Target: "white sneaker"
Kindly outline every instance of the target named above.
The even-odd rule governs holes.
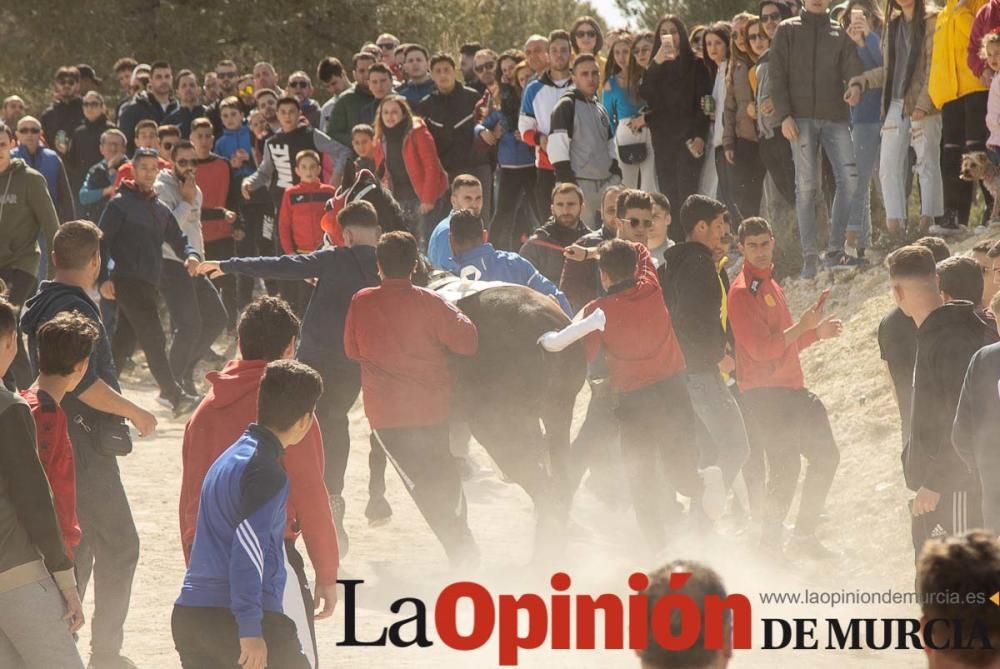
[[[704,489],[701,502],[704,513],[710,520],[715,521],[721,517],[725,509],[727,495],[722,470],[717,466],[709,466],[699,471],[703,481]]]
[[[990,228],[985,225],[980,224],[974,229],[974,233],[978,235],[983,234],[989,232]]]

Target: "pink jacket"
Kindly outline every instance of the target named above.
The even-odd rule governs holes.
[[[1000,74],[993,78],[989,92],[986,117],[986,124],[990,133],[986,146],[1000,148]]]
[[[977,13],[972,26],[968,48],[967,64],[977,77],[981,76],[986,66],[985,62],[980,55],[983,37],[994,30],[1000,27],[1000,0],[992,0],[987,4],[981,7]]]

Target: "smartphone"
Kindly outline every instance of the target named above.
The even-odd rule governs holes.
[[[852,8],[851,13],[851,19],[852,23],[859,24],[863,23],[865,19],[865,14],[863,9],[859,8]]]
[[[672,34],[661,34],[661,40],[664,45],[668,51],[672,52],[674,48],[674,42]]]

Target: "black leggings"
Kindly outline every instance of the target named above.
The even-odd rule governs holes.
[[[951,213],[957,215],[958,223],[967,226],[974,197],[973,183],[960,179],[962,153],[973,151],[984,151],[988,132],[985,123],[988,93],[982,91],[969,94],[947,103],[942,108],[942,176],[944,191],[944,207],[946,214]],[[980,186],[986,205],[985,213],[987,218],[992,208],[992,197],[981,182]]]
[[[145,354],[149,368],[159,387],[161,395],[172,401],[178,399],[182,393],[172,372],[166,353],[166,340],[159,316],[157,301],[157,287],[145,281],[129,277],[115,277],[113,281],[118,307],[119,323],[111,343],[115,367],[120,372],[126,358],[132,354],[137,339]]]
[[[537,210],[540,220],[547,220],[551,208],[551,204],[552,192],[556,184],[556,179],[554,170],[536,169],[536,178],[535,195]]]
[[[729,166],[732,196],[742,218],[759,216],[764,177],[766,172],[760,153],[758,142],[737,138],[735,148],[735,164]]]
[[[533,231],[532,222],[525,220],[535,205],[535,193],[537,176],[535,167],[511,168],[501,167],[498,173],[499,187],[495,213],[489,228],[489,238],[494,247],[499,250],[517,251],[521,244],[520,233]],[[520,208],[523,216],[518,220],[517,215]],[[528,203],[527,207],[521,206]]]
[[[794,163],[789,142],[782,135],[778,127],[771,138],[761,138],[758,148],[761,161],[766,171],[771,177],[778,191],[786,201],[787,207],[795,208],[795,176]]]

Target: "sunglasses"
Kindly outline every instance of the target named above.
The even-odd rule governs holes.
[[[174,161],[174,165],[181,167],[188,167],[196,165],[196,160],[192,159],[181,159]]]
[[[576,38],[590,38],[592,39],[597,37],[597,32],[593,30],[581,30],[576,32]]]
[[[634,228],[643,227],[647,229],[651,229],[653,225],[653,221],[649,219],[627,218],[626,221]]]
[[[383,43],[376,45],[383,50],[391,50],[395,49],[398,45],[390,42],[385,42],[387,43]]]
[[[474,66],[474,70],[479,73],[494,70],[497,62],[493,61],[488,62],[477,65]]]
[[[217,77],[221,79],[234,79],[238,77],[238,72],[217,72]]]
[[[24,134],[40,134],[42,129],[35,127],[29,127],[27,128],[21,128],[17,130],[17,133]]]
[[[774,13],[762,14],[759,19],[763,22],[780,23],[781,19],[781,14],[776,12]]]
[[[292,88],[306,88],[310,85],[307,82],[299,80],[300,81],[295,81],[289,82],[288,86]]]

